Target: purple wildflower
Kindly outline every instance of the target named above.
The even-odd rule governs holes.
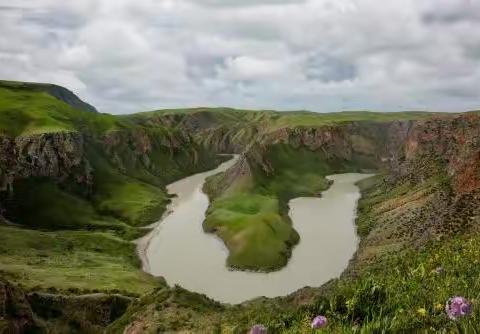
[[[444,272],[444,268],[440,266],[436,268],[435,271],[437,274],[440,274]]]
[[[327,318],[324,316],[319,315],[314,318],[311,324],[311,328],[314,329],[320,329],[326,327],[327,323]]]
[[[265,326],[258,324],[252,327],[250,331],[250,334],[267,334],[267,328]]]
[[[468,300],[463,297],[459,296],[455,296],[455,297],[450,298],[447,302],[445,306],[445,310],[447,314],[450,319],[455,320],[461,317],[469,315],[471,312],[471,304]]]

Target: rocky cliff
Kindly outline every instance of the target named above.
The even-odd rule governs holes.
[[[14,192],[14,188],[13,184],[14,180],[26,178],[49,178],[57,182],[62,182],[71,177],[76,182],[83,184],[87,187],[91,186],[93,181],[91,167],[85,155],[84,138],[80,133],[70,132],[61,132],[59,133],[42,134],[10,138],[4,136],[0,137],[0,191]]]
[[[405,162],[398,171],[403,176],[408,177],[418,182],[422,182],[436,174],[443,173],[449,180],[453,191],[458,195],[474,192],[480,188],[480,115],[471,113],[454,117],[439,117],[429,120],[417,122],[405,142]]]
[[[430,242],[461,233],[469,233],[478,229],[480,218],[480,190],[479,186],[480,166],[479,162],[480,148],[480,117],[475,114],[465,114],[460,116],[440,117],[415,122],[408,132],[398,159],[392,161],[383,178],[365,189],[360,204],[359,231],[363,238],[354,263],[362,265],[383,256],[400,251],[413,245],[419,249]]]
[[[0,281],[0,333],[10,333],[14,334],[21,333],[32,332],[39,327],[34,318],[33,312],[24,292],[19,288],[6,281]]]
[[[410,120],[403,121],[377,122],[366,121],[352,122],[344,124],[315,127],[286,127],[262,133],[258,133],[249,140],[249,144],[244,146],[244,150],[237,164],[224,174],[224,182],[216,180],[217,196],[241,178],[252,177],[254,172],[261,173],[267,176],[276,174],[276,169],[280,169],[285,166],[276,166],[274,150],[279,146],[286,146],[294,150],[305,149],[313,153],[318,152],[326,163],[331,165],[332,171],[338,170],[353,171],[380,169],[397,169],[404,156],[404,148],[410,132],[417,122]],[[290,157],[293,163],[296,158]]]
[[[0,333],[5,334],[78,332],[83,333],[100,333],[107,326],[125,313],[128,306],[132,303],[133,299],[117,295],[94,294],[88,295],[65,295],[33,292],[27,293],[21,288],[5,280],[0,280]]]

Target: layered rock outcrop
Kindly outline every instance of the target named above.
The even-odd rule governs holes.
[[[480,116],[476,114],[466,114],[455,117],[438,117],[433,119],[417,122],[406,140],[405,147],[405,162],[402,167],[401,173],[417,181],[421,181],[439,173],[445,173],[447,178],[451,178],[451,184],[455,194],[466,194],[480,189]]]
[[[13,183],[15,180],[33,177],[49,178],[57,182],[62,182],[70,178],[78,183],[83,184],[87,187],[91,186],[93,182],[92,171],[85,154],[84,143],[84,138],[80,133],[72,132],[59,132],[57,133],[49,133],[27,136],[20,136],[12,139],[4,136],[0,137],[0,191],[13,191]]]
[[[253,170],[260,170],[267,175],[275,174],[275,166],[268,158],[268,153],[274,145],[286,145],[294,149],[305,148],[313,152],[319,152],[328,160],[342,160],[353,164],[357,160],[362,160],[356,165],[367,169],[376,168],[392,170],[398,170],[404,155],[404,146],[415,121],[372,122],[365,121],[361,122],[350,122],[342,125],[314,127],[286,127],[273,131],[259,134],[250,139],[249,144],[244,146],[243,154],[235,166],[226,172],[223,189],[228,189],[227,184],[232,184],[235,180],[235,176],[243,176],[251,174]]]
[[[0,279],[0,333],[16,334],[33,333],[67,332],[98,333],[103,332],[104,328],[124,314],[129,305],[133,302],[132,298],[116,295],[97,294],[85,295],[61,295],[38,292],[27,293],[21,288],[6,280]]]
[[[19,288],[6,281],[0,280],[0,333],[19,334],[38,329],[33,312],[24,292]]]
[[[409,246],[422,247],[429,242],[461,233],[477,232],[480,221],[480,116],[476,114],[462,114],[464,115],[444,116],[414,122],[404,141],[403,149],[399,151],[398,159],[392,162],[387,170],[387,177],[372,190],[367,190],[360,202],[360,222],[361,230],[369,226],[363,233],[363,238],[353,264],[365,264],[378,257],[397,252]]]

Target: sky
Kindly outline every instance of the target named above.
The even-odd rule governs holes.
[[[480,0],[67,0],[0,0],[0,79],[54,83],[67,87],[103,112],[119,114],[163,108],[209,106],[226,106],[238,108],[317,111],[366,110],[392,111],[407,110],[457,111],[480,109]]]

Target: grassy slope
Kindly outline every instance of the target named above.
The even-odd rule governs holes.
[[[19,87],[0,83],[0,132],[10,136],[25,136],[50,132],[81,131],[98,137],[113,131],[127,130],[136,127],[135,123],[128,119],[105,114],[101,114],[79,111],[60,101],[45,92],[37,90],[35,86]],[[123,175],[110,166],[97,152],[89,152],[90,157],[93,161],[95,172],[102,183],[97,184],[97,191],[94,204],[99,211],[115,213],[114,215],[131,224],[142,224],[151,223],[154,216],[158,216],[158,212],[163,210],[167,201],[163,189],[148,184],[128,175]]]
[[[80,111],[53,97],[34,85],[14,85],[0,81],[0,134],[11,137],[57,132],[81,132],[87,134],[86,154],[93,169],[95,182],[92,195],[87,197],[73,185],[65,184],[57,185],[45,179],[30,179],[16,182],[13,198],[2,198],[11,208],[9,218],[20,225],[16,227],[1,227],[5,232],[0,233],[0,243],[9,251],[4,253],[0,264],[1,271],[29,287],[40,285],[44,287],[100,289],[119,289],[137,293],[144,292],[158,283],[140,270],[133,245],[129,242],[146,232],[136,227],[154,222],[161,216],[169,200],[164,188],[165,184],[190,173],[191,157],[184,151],[172,151],[162,146],[168,136],[175,136],[172,130],[159,126],[149,129],[139,125],[131,118]],[[128,138],[116,147],[125,168],[120,170],[106,157],[101,137],[112,132],[135,133],[138,129],[146,131],[153,139],[154,149],[149,157],[152,165],[159,166],[157,174],[147,170],[138,162]],[[73,243],[77,244],[75,251],[65,253],[65,247]],[[203,169],[214,164],[213,160],[206,164],[201,162],[195,169]],[[40,243],[44,252],[36,255]]]
[[[49,132],[82,131],[98,136],[105,134],[112,131],[133,128],[135,124],[127,119],[104,114],[99,114],[79,111],[60,101],[45,92],[37,90],[35,86],[19,87],[0,83],[0,131],[9,136],[25,136]],[[95,163],[95,171],[101,183],[97,184],[97,192],[95,200],[95,204],[100,211],[111,211],[127,222],[141,224],[144,219],[148,224],[153,218],[142,219],[143,211],[152,210],[155,216],[165,205],[166,199],[163,189],[154,187],[126,175],[122,175],[92,152],[90,154]],[[61,207],[58,214],[68,214],[64,207]],[[135,196],[138,191],[139,197]]]
[[[15,202],[17,222],[30,229],[14,227],[1,227],[0,242],[2,246],[0,270],[26,286],[54,287],[61,289],[73,288],[106,290],[119,289],[136,293],[143,293],[158,283],[140,271],[133,244],[120,238],[131,239],[143,233],[126,224],[142,223],[141,215],[153,205],[157,213],[163,210],[166,196],[162,188],[152,186],[120,174],[115,175],[113,168],[97,168],[96,173],[110,176],[111,184],[99,184],[94,202],[82,196],[62,188],[46,180],[33,179],[17,182],[15,186],[15,197],[9,201]],[[13,87],[0,85],[0,133],[10,136],[26,136],[50,132],[81,131],[87,129],[89,133],[97,135],[127,127],[128,123],[113,116],[91,113],[77,110],[44,92],[28,87]],[[110,215],[116,208],[120,214]]]
[[[139,265],[134,244],[106,232],[82,231],[69,231],[43,232],[12,227],[0,226],[0,269],[4,275],[30,288],[41,289],[55,288],[60,290],[79,289],[85,292],[120,290],[124,293],[145,293],[159,285],[157,281],[138,269]]]
[[[7,85],[0,81],[0,132],[10,136],[29,135],[49,132],[72,131],[86,129],[93,133],[103,133],[129,125],[123,120],[119,121],[117,117],[111,115],[86,112],[81,112],[62,102],[45,92],[37,90],[33,88],[25,87],[18,88]]]
[[[75,109],[44,92],[38,91],[33,87],[12,88],[8,85],[3,87],[0,83],[0,132],[10,136],[26,136],[48,132],[83,131],[93,136],[99,137],[112,131],[128,130],[135,127],[134,123],[127,119],[104,114],[99,114],[80,111]],[[72,195],[60,205],[46,208],[45,215],[66,216],[71,212],[76,212],[90,221],[92,214],[85,211],[97,210],[101,213],[110,213],[131,225],[151,223],[154,217],[163,210],[167,202],[166,195],[163,188],[153,186],[141,180],[137,179],[136,175],[126,175],[113,168],[109,163],[94,147],[95,143],[89,142],[87,146],[89,150],[88,156],[93,164],[94,171],[97,180],[102,181],[96,184],[96,190],[93,203],[86,203]],[[47,203],[59,193],[53,191],[44,192],[43,201]],[[73,211],[64,209],[72,201],[78,204],[80,209]],[[35,196],[33,189],[28,190],[25,186],[25,196]],[[44,205],[37,205],[35,209],[40,210]],[[155,177],[150,176],[149,182]],[[161,186],[161,181],[156,183]]]

